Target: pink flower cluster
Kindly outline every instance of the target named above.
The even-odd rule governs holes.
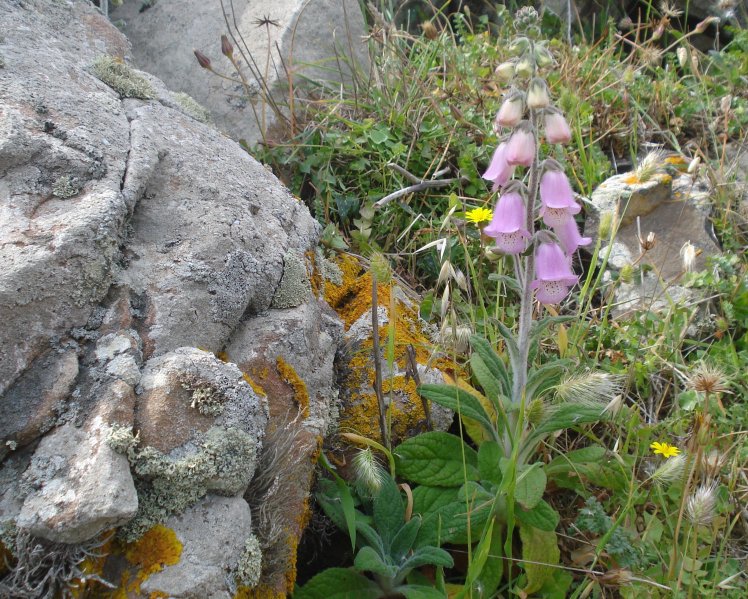
[[[575,200],[569,180],[555,161],[548,161],[540,179],[539,192],[541,203],[539,214],[546,226],[552,229],[559,243],[551,242],[539,243],[535,250],[535,278],[530,286],[536,293],[537,300],[544,304],[556,304],[563,300],[579,278],[571,271],[571,256],[579,247],[591,243],[591,238],[581,236],[574,217],[582,208]],[[483,177],[493,183],[493,190],[497,191],[506,186],[512,177],[516,166],[532,166],[538,158],[534,132],[530,122],[522,119],[525,106],[523,98],[515,94],[504,101],[495,120],[496,126],[512,126],[514,130],[508,140],[498,146]],[[511,185],[500,195],[491,223],[483,229],[484,234],[494,239],[498,248],[506,254],[517,255],[525,252],[533,236],[533,223],[529,221],[525,199],[516,186]],[[546,141],[550,143],[568,144],[572,133],[562,114],[554,108],[543,108]]]

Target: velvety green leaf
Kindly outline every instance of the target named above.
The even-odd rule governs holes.
[[[382,539],[375,529],[368,524],[358,519],[356,524],[359,534],[359,540],[363,540],[365,544],[375,549],[379,554],[386,554],[386,549]]]
[[[306,583],[303,587],[297,588],[293,595],[294,599],[378,599],[381,595],[381,588],[364,576],[352,570],[341,568],[330,568],[319,573]]]
[[[481,481],[487,481],[498,485],[501,481],[501,471],[499,467],[499,463],[500,459],[503,454],[501,447],[495,441],[487,441],[480,445],[478,452],[478,468]]]
[[[478,583],[482,591],[482,596],[487,597],[493,597],[502,580],[504,562],[503,557],[503,535],[504,531],[503,527],[497,524],[493,528],[489,555],[478,579]]]
[[[356,555],[354,562],[354,568],[360,572],[371,572],[387,578],[394,578],[398,568],[393,564],[386,563],[378,553],[372,547],[363,547]]]
[[[497,322],[497,326],[506,344],[507,350],[511,358],[511,363],[514,364],[518,363],[519,351],[513,334],[509,328],[501,322]]]
[[[464,544],[468,542],[468,520],[470,524],[471,541],[476,540],[489,517],[491,512],[491,503],[466,505],[465,500],[457,500],[429,513],[425,518],[415,544],[418,547],[448,543]]]
[[[421,514],[424,518],[445,506],[456,501],[459,489],[455,487],[450,488],[432,487],[420,485],[413,489],[413,510],[414,514]]]
[[[560,519],[560,515],[546,501],[542,500],[530,510],[526,510],[520,505],[516,505],[514,513],[515,517],[521,524],[534,527],[544,531],[555,531]]]
[[[529,595],[541,589],[548,579],[553,577],[555,569],[553,566],[559,563],[560,553],[555,532],[543,531],[534,527],[520,525],[520,537],[522,544],[522,558],[527,561],[522,563],[528,581],[522,592]]]
[[[356,516],[354,502],[352,495],[348,486],[344,480],[338,476],[334,476],[337,488],[338,495],[340,499],[343,513],[352,548],[354,551],[356,546]]]
[[[466,391],[455,386],[447,385],[428,384],[422,385],[418,388],[420,394],[427,399],[479,422],[494,439],[496,436],[496,432],[490,418],[486,413],[481,404],[479,399]]]
[[[413,554],[405,560],[401,566],[400,571],[405,573],[416,568],[427,565],[450,567],[454,566],[454,561],[449,553],[443,549],[431,546],[424,546],[415,550]]]
[[[393,560],[397,562],[408,553],[412,547],[419,532],[422,521],[422,517],[416,514],[400,529],[393,539],[391,545],[390,554]]]
[[[473,359],[476,358],[481,362],[480,368],[485,369],[486,373],[480,375],[474,371],[479,382],[483,385],[483,376],[489,377],[499,382],[499,389],[497,395],[510,396],[512,387],[511,382],[511,378],[503,361],[497,354],[489,342],[484,338],[477,335],[472,335],[470,341],[473,352],[471,359],[471,368],[473,365]],[[487,391],[485,386],[483,391]]]
[[[446,599],[447,595],[435,588],[427,586],[407,584],[409,585],[402,585],[395,588],[395,591],[403,595],[408,599]]]
[[[567,359],[558,359],[547,363],[537,368],[531,369],[528,375],[528,380],[526,388],[526,401],[530,401],[536,397],[540,396],[546,391],[558,383],[561,374],[565,373],[572,362]]]
[[[541,500],[544,493],[547,481],[545,473],[541,465],[537,463],[532,465],[523,465],[519,467],[515,481],[514,498],[516,502],[526,509],[532,509]],[[507,464],[505,460],[502,464]]]
[[[407,440],[395,449],[396,468],[399,475],[411,481],[422,485],[448,487],[459,486],[466,480],[478,480],[477,453],[456,436],[445,432],[434,431],[418,435]],[[463,465],[463,453],[465,461]]]
[[[523,443],[521,451],[521,456],[525,457],[530,455],[535,449],[537,445],[547,434],[580,425],[590,423],[606,421],[611,415],[601,406],[564,403],[553,408],[540,424],[530,433]]]
[[[378,493],[374,499],[373,506],[374,523],[377,531],[383,542],[386,549],[389,549],[392,538],[393,538],[404,524],[405,508],[398,486],[390,476],[386,476]]]

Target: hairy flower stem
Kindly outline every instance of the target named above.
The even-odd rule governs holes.
[[[520,306],[519,324],[517,336],[518,354],[516,363],[512,364],[513,378],[512,402],[518,408],[526,398],[525,387],[527,382],[530,335],[532,325],[533,293],[531,286],[535,273],[535,252],[531,251],[521,259],[521,266],[523,289]],[[537,111],[531,109],[530,117],[535,143],[535,158],[530,168],[528,197],[527,202],[527,229],[532,235],[536,216],[536,204],[538,189],[540,168],[539,159],[538,128],[537,130],[538,118]],[[517,415],[524,410],[512,412],[510,419],[511,429],[515,429],[517,422]]]

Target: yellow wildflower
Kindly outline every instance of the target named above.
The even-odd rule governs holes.
[[[493,212],[491,209],[480,207],[467,211],[465,215],[467,221],[477,224],[484,222],[490,222],[493,217]]]
[[[680,453],[680,449],[675,446],[665,443],[653,442],[650,446],[654,453],[655,454],[659,454],[666,458],[668,458],[676,456]]]

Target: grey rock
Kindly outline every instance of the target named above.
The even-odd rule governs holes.
[[[73,349],[62,351],[50,350],[34,362],[32,366],[17,379],[5,395],[0,396],[0,410],[3,416],[0,420],[0,462],[11,449],[23,446],[36,439],[53,425],[65,401],[72,390],[79,372],[78,353]]]
[[[23,476],[23,484],[29,491],[16,522],[19,528],[26,529],[34,535],[56,542],[79,543],[92,538],[101,532],[127,522],[136,512],[138,505],[137,495],[126,458],[114,452],[105,441],[110,428],[97,416],[84,428],[77,428],[71,423],[65,424],[43,438]]]
[[[251,144],[262,140],[262,131],[282,123],[265,100],[266,89],[281,106],[287,104],[288,73],[292,73],[297,91],[308,80],[332,83],[336,88],[341,80],[348,81],[352,77],[345,58],[352,55],[365,73],[368,63],[368,51],[362,38],[367,30],[359,3],[353,0],[280,0],[273,2],[258,0],[237,0],[232,3],[235,14],[228,17],[230,24],[236,23],[241,39],[234,39],[235,55],[247,77],[251,98],[241,84],[222,79],[201,68],[193,55],[193,48],[203,52],[218,72],[236,77],[229,60],[221,55],[221,35],[229,32],[219,2],[203,2],[199,0],[183,0],[179,2],[160,1],[141,13],[139,2],[125,2],[111,13],[112,20],[121,22],[125,33],[133,44],[132,53],[135,64],[159,77],[173,90],[186,93],[207,108],[219,128],[235,139],[245,139]],[[224,3],[228,11],[232,9],[230,3]]]
[[[147,579],[140,587],[145,594],[161,592],[176,599],[229,599],[232,595],[231,574],[245,549],[245,544],[251,533],[251,516],[248,504],[240,497],[223,497],[208,495],[197,504],[187,509],[183,514],[170,518],[165,525],[173,530],[183,547],[179,563],[167,567]]]

